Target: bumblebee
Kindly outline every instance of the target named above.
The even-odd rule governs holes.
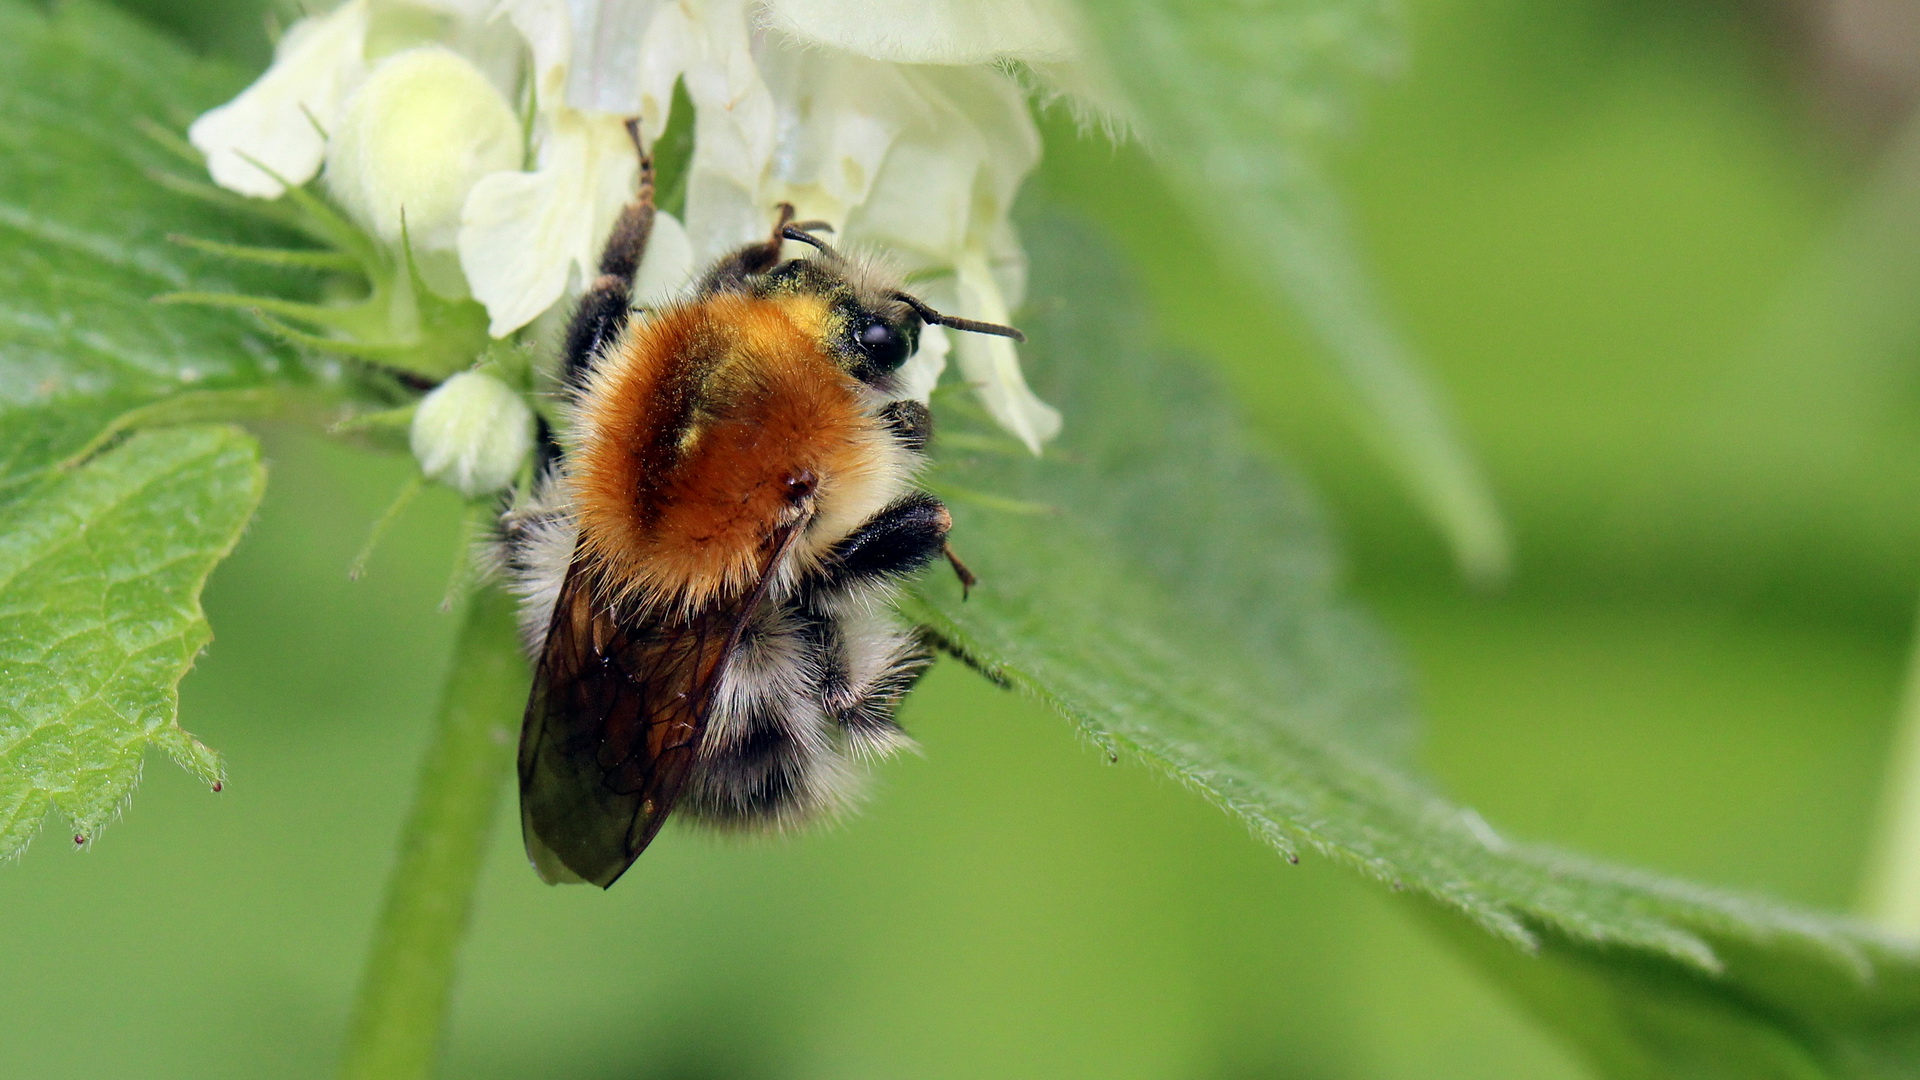
[[[771,235],[720,258],[681,301],[635,312],[630,290],[655,218],[653,168],[643,149],[638,194],[621,212],[564,340],[565,437],[544,439],[531,495],[501,514],[498,555],[521,602],[522,632],[536,668],[517,755],[526,852],[544,880],[612,885],[650,843],[672,813],[726,829],[784,829],[837,812],[858,798],[863,764],[912,745],[894,717],[898,703],[929,665],[932,654],[890,610],[900,582],[944,554],[967,587],[974,581],[946,543],[952,520],[941,502],[915,485],[932,427],[925,404],[899,398],[898,370],[914,354],[924,325],[1022,338],[1016,329],[938,314],[883,271],[838,252],[783,204]],[[805,254],[784,260],[789,241]]]

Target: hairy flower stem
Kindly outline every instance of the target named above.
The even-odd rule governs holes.
[[[513,755],[515,721],[526,690],[526,665],[516,645],[512,602],[498,590],[486,588],[469,601],[432,736],[355,1006],[341,1076],[347,1080],[422,1080],[430,1075],[439,1050],[459,948],[467,928],[487,842]]]
[[[1863,900],[1864,914],[1885,928],[1920,938],[1920,619],[1918,619],[1883,790],[1881,818],[1867,870]]]

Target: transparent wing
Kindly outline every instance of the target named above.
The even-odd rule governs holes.
[[[795,528],[779,529],[759,582],[744,597],[714,604],[685,618],[657,617],[623,620],[595,595],[591,574],[577,555],[560,590],[523,723],[518,758],[524,843],[537,870],[548,883],[584,881],[607,887],[620,877],[662,828],[693,769],[715,690],[749,616],[764,598],[770,571],[789,544]]]

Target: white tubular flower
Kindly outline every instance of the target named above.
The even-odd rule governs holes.
[[[917,3],[876,4],[859,0],[766,0],[770,23],[798,40],[812,44],[851,51],[882,60],[910,64],[972,65],[1017,60],[1035,63],[1071,61],[1078,58],[1067,10],[1055,0],[923,0]]]
[[[944,328],[938,325],[929,325],[922,328],[918,349],[895,375],[899,382],[898,398],[928,401],[946,368],[952,341]]]
[[[570,282],[589,283],[596,272],[599,248],[621,206],[633,193],[637,165],[634,152],[618,116],[556,109],[542,137],[534,172],[497,172],[476,183],[465,204],[458,243],[460,260],[475,298],[487,307],[491,334],[500,338],[526,325],[562,298]]]
[[[520,122],[505,98],[471,62],[444,47],[428,46],[403,51],[379,62],[349,99],[325,152],[327,186],[344,208],[372,234],[391,245],[401,243],[403,230],[414,250],[450,250],[455,246],[462,208],[472,187],[484,176],[518,168],[522,159]]]
[[[209,172],[217,184],[243,194],[270,199],[284,192],[281,180],[298,185],[314,177],[324,155],[324,131],[330,131],[341,103],[364,68],[363,48],[368,26],[370,0],[351,0],[328,14],[301,19],[287,30],[266,73],[236,99],[199,117],[189,130],[189,141],[207,156]]]
[[[896,63],[949,66],[1018,64],[1050,94],[1067,100],[1083,121],[1096,122],[1117,134],[1130,126],[1123,97],[1109,75],[1078,43],[1087,39],[1076,14],[1064,0],[919,0],[913,3],[872,3],[867,0],[765,0],[768,23],[799,43],[842,50]]]
[[[534,416],[522,396],[492,375],[470,371],[452,376],[419,402],[410,430],[410,444],[424,474],[473,498],[502,490],[512,483],[532,453]]]
[[[684,218],[661,215],[635,288],[636,303],[655,305],[681,293],[698,268],[736,245],[765,236],[776,202],[792,202],[802,218],[828,221],[853,251],[879,253],[926,286],[932,304],[955,315],[1004,323],[1024,292],[1025,262],[1008,216],[1019,186],[1038,160],[1039,141],[1024,91],[1003,65],[1086,78],[1074,22],[1064,0],[349,0],[331,13],[296,24],[267,73],[237,100],[203,117],[193,130],[218,183],[254,194],[277,194],[241,155],[257,157],[296,183],[311,178],[324,152],[331,189],[358,219],[391,243],[401,208],[413,243],[457,250],[461,285],[485,307],[494,337],[519,332],[593,278],[603,236],[634,187],[634,158],[621,124],[633,116],[649,138],[667,129],[675,85],[683,82],[695,112]],[[1059,429],[1060,417],[1026,387],[1013,341],[928,328],[903,380],[915,395],[927,395],[951,358],[996,420],[1035,451]],[[508,100],[528,103],[513,127],[531,134],[530,168],[505,153]],[[399,10],[433,12],[438,37],[392,44],[390,27],[424,25]],[[444,161],[399,161],[385,151],[410,141]],[[503,33],[515,40],[520,60],[503,66],[497,46]],[[370,71],[367,57],[411,46]],[[461,192],[456,226],[448,200]]]
[[[1025,259],[1008,217],[1020,183],[1039,159],[1040,143],[1019,89],[994,68],[894,68],[902,83],[897,99],[917,105],[898,129],[870,192],[845,226],[848,240],[894,252],[917,269],[951,274],[933,281],[930,298],[935,304],[973,318],[1004,323],[1025,292]],[[1058,412],[1037,398],[1023,380],[1014,343],[1004,338],[962,333],[951,335],[953,357],[963,377],[975,387],[991,416],[1035,451],[1057,434],[1062,422]]]
[[[976,334],[955,334],[952,350],[962,376],[975,388],[990,415],[1037,454],[1042,444],[1058,434],[1062,421],[1059,413],[1035,396],[1025,383],[1014,342],[1004,337]],[[995,322],[1011,321],[1006,299],[982,252],[970,251],[963,256],[956,282],[957,303],[950,305],[954,310],[978,313],[976,317]]]
[[[676,217],[660,211],[656,216],[644,256],[635,278],[631,293],[634,306],[641,308],[657,307],[677,299],[687,288],[700,268],[694,257],[691,243],[686,231]]]

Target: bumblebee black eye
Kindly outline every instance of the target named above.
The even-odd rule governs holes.
[[[860,343],[864,351],[877,354],[885,351],[898,343],[899,337],[886,323],[876,322],[868,325],[860,332]]]
[[[855,347],[861,358],[861,378],[871,378],[891,373],[905,363],[913,350],[913,343],[908,336],[888,323],[876,319],[859,326],[854,336]]]

